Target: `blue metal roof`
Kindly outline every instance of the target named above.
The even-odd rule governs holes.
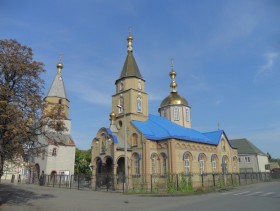
[[[157,141],[161,140],[175,138],[173,139],[178,139],[195,142],[209,144],[213,145],[217,145],[218,143],[216,139],[217,137],[217,133],[215,136],[210,134],[206,133],[209,137],[202,133],[193,129],[183,127],[168,120],[162,117],[149,114],[148,120],[147,120],[143,122],[134,120],[133,119],[132,123],[147,139]]]
[[[216,130],[218,131],[214,131],[205,133],[202,133],[214,142],[212,143],[215,143],[215,145],[218,145],[221,139],[222,134],[224,134],[224,136],[225,136],[228,143],[231,147],[231,148],[236,149],[238,148],[234,147],[233,147],[226,135],[224,131],[222,130]]]
[[[212,142],[216,145],[218,145],[222,135],[224,132],[223,130],[218,130],[216,131],[215,131],[204,133],[203,134],[208,137],[208,138],[212,140]]]
[[[114,135],[110,129],[111,128],[105,128],[107,132],[111,137],[112,135],[113,141],[113,143],[118,143],[118,139],[116,135]]]

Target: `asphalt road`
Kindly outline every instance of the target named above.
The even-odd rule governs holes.
[[[68,189],[44,187],[32,185],[16,185],[0,184],[0,210],[7,211],[27,211],[31,210],[50,211],[60,211],[65,210],[69,211],[100,210],[111,210],[115,211],[124,210],[150,210],[161,211],[174,210],[178,211],[183,210],[198,211],[220,211],[218,210],[235,211],[251,210],[258,211],[263,210],[276,211],[280,211],[280,181],[262,183],[239,187],[229,191],[224,191],[204,194],[184,196],[168,197],[141,196],[131,195],[124,195],[120,193],[112,193],[89,191],[72,190]]]

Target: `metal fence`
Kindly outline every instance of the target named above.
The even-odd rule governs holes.
[[[173,174],[159,175],[155,174],[149,175],[131,175],[128,177],[129,191],[137,193],[146,192],[164,193],[183,192],[190,192],[204,190],[220,189],[230,187],[256,183],[270,181],[276,179],[280,179],[280,172],[269,173],[259,172],[256,173],[252,172],[248,173],[218,174],[194,174],[186,175],[182,173],[180,174]],[[38,179],[34,179],[32,183],[44,186],[62,188],[85,190],[94,190],[101,191],[99,190],[112,191],[124,191],[124,175],[104,174],[91,175],[79,174],[73,175],[41,175]]]

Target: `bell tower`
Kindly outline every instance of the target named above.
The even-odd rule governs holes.
[[[63,65],[61,57],[60,57],[59,61],[56,67],[57,67],[57,73],[54,79],[47,95],[44,99],[44,113],[51,112],[53,108],[54,109],[62,108],[60,112],[61,117],[62,117],[64,122],[67,129],[68,130],[64,132],[70,134],[71,130],[71,121],[69,118],[69,102],[66,92],[63,80],[62,73]]]
[[[119,77],[115,83],[116,89],[116,93],[112,97],[112,110],[115,116],[115,121],[117,126],[121,127],[123,120],[125,115],[128,123],[131,120],[145,121],[148,117],[148,95],[145,91],[145,81],[143,78],[133,55],[133,38],[130,32],[127,38],[127,56],[122,69],[121,73]]]

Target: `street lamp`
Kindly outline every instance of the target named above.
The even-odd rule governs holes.
[[[117,105],[117,107],[121,109],[122,111],[123,109],[124,119],[124,146],[125,166],[124,165],[125,171],[125,190],[123,191],[127,192],[128,188],[128,179],[127,181],[128,176],[127,165],[128,167],[127,162],[127,148],[126,133],[126,115],[125,111],[126,109],[121,105]]]

